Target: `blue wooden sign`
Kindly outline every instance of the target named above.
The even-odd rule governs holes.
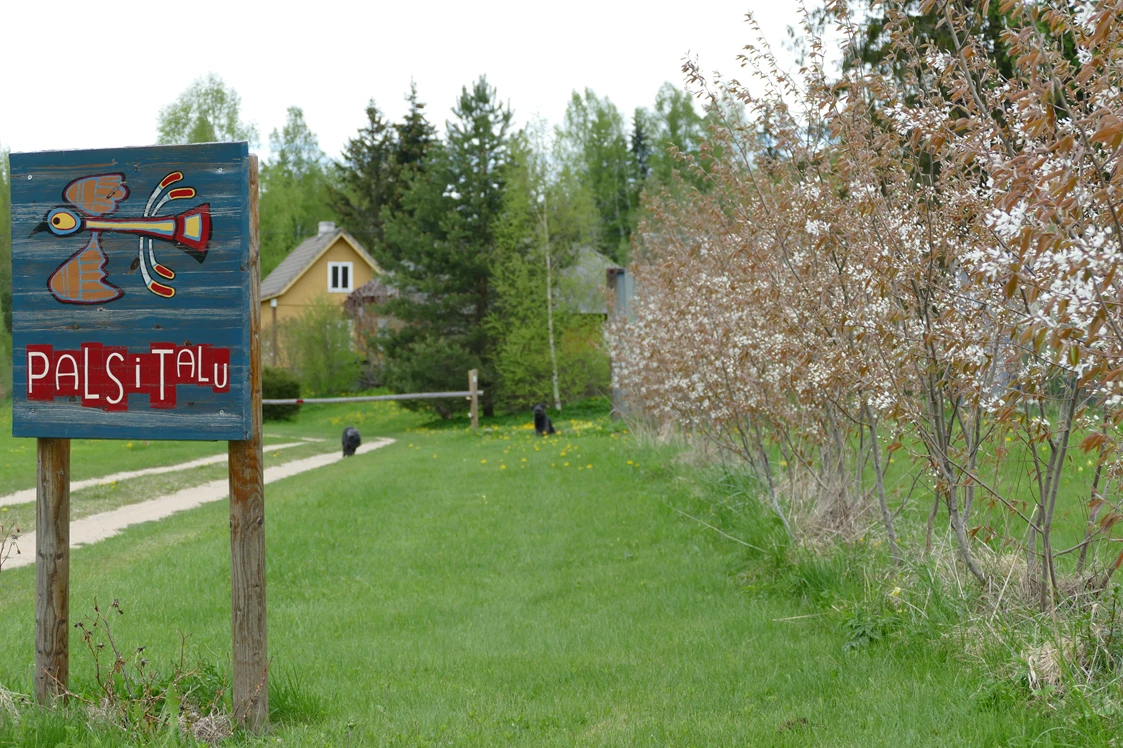
[[[24,437],[206,440],[241,440],[251,438],[250,342],[251,298],[249,156],[245,142],[243,143],[11,154],[13,313],[13,436]]]

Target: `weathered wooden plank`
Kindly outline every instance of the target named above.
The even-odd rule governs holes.
[[[36,625],[34,686],[36,698],[40,703],[50,704],[68,688],[70,513],[70,443],[68,439],[37,439],[38,474],[37,480],[36,535],[37,554],[36,559]]]
[[[248,439],[251,420],[248,353],[249,283],[248,146],[244,143],[12,154],[13,352],[13,434],[17,436],[113,438]]]
[[[232,618],[233,632],[233,700],[236,719],[254,731],[261,732],[268,726],[268,667],[266,613],[265,518],[262,436],[260,318],[258,198],[258,164],[256,156],[250,156],[250,242],[249,265],[251,270],[250,299],[249,391],[251,395],[252,438],[229,442]]]
[[[192,438],[216,441],[228,439],[230,431],[240,429],[242,425],[240,413],[215,413],[209,416],[206,425],[191,421],[191,411],[195,406],[181,398],[181,402],[176,411],[153,411],[144,423],[130,426],[131,439],[177,439],[182,429],[192,428],[196,431]],[[119,421],[114,419],[115,414],[96,411],[88,415],[81,437],[72,428],[72,411],[64,407],[66,403],[35,403],[27,412],[39,420],[39,429],[58,438],[98,438],[117,439],[119,432]]]

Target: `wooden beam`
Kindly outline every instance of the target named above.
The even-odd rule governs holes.
[[[69,602],[70,440],[59,438],[38,438],[37,443],[36,571],[36,624],[34,688],[38,703],[49,705],[68,688]]]
[[[249,380],[251,392],[252,433],[251,439],[229,442],[231,569],[233,647],[233,700],[235,719],[253,732],[263,732],[268,725],[268,665],[266,611],[265,520],[262,437],[260,273],[258,205],[258,161],[256,156],[250,155],[250,258],[247,268],[250,278],[250,361]]]
[[[459,397],[471,398],[473,393],[469,391],[461,392],[442,392],[403,394],[372,396],[337,397],[331,398],[304,398],[268,399],[262,400],[263,404],[276,405],[309,404],[350,403],[411,400],[416,399],[435,399]],[[484,390],[477,390],[475,394],[480,395],[484,394]]]

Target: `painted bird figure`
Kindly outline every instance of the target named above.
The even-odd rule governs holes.
[[[172,216],[158,217],[159,211],[171,201],[194,198],[197,192],[191,187],[172,187],[183,179],[183,173],[176,171],[164,177],[152,193],[140,218],[109,217],[130,194],[123,173],[91,175],[74,180],[64,188],[62,196],[68,205],[51,209],[36,232],[44,230],[63,238],[86,230],[90,235],[87,244],[62,263],[48,278],[48,288],[57,301],[70,304],[104,304],[120,298],[124,292],[108,280],[105,268],[108,258],[100,243],[100,233],[111,232],[139,235],[138,260],[133,264],[140,269],[146,288],[155,295],[171,299],[176,290],[165,282],[174,279],[175,272],[155,260],[153,240],[171,241],[200,263],[204,262],[212,230],[209,202]]]

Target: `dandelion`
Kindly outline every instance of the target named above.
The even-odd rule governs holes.
[[[563,465],[563,467],[567,467],[571,464],[569,462],[565,462]]]
[[[482,459],[481,462],[481,464],[486,464],[487,462],[487,460],[486,459]]]
[[[507,466],[505,464],[501,464],[500,467],[501,470],[505,470]]]
[[[587,464],[586,467],[587,469],[591,469],[594,467],[590,464]]]
[[[632,465],[635,463],[631,460],[628,460],[627,463],[628,465]]]

